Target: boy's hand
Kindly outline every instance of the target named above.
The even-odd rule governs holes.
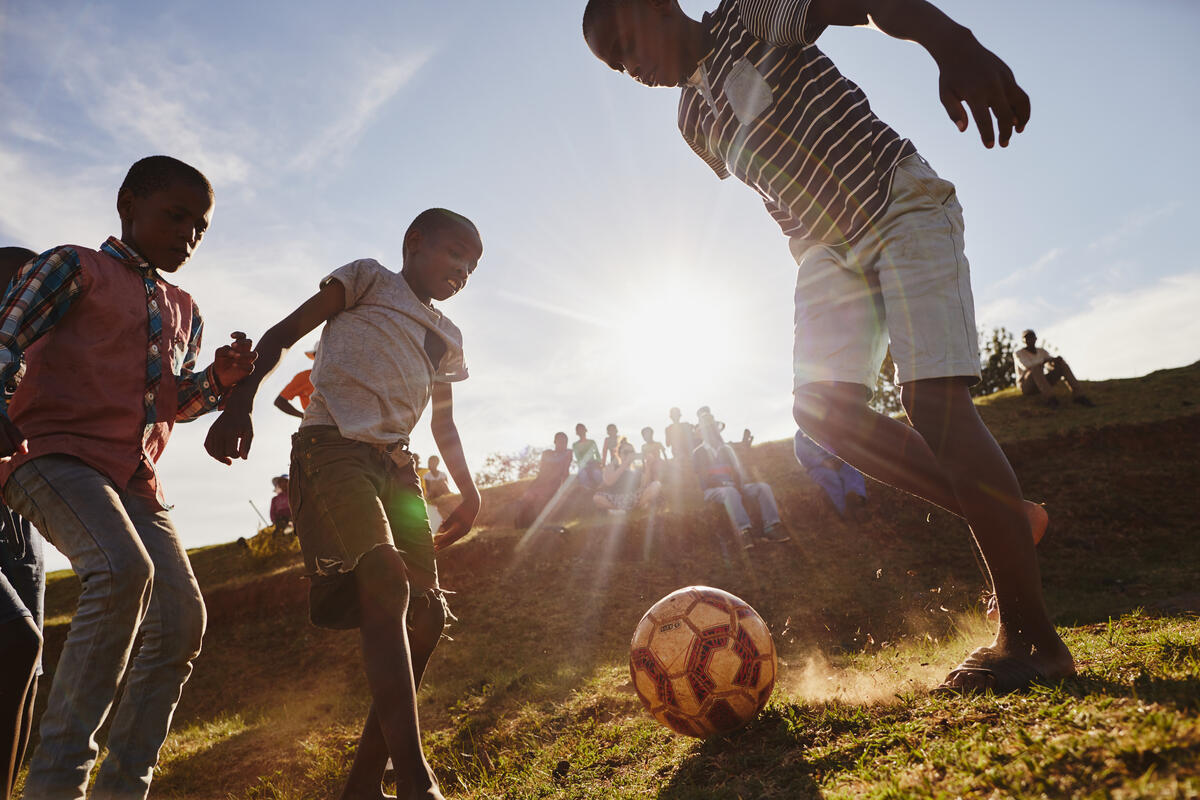
[[[17,426],[10,420],[6,414],[0,413],[0,462],[7,461],[15,454],[28,452],[28,444],[23,434]]]
[[[205,449],[213,458],[227,465],[231,464],[234,458],[247,459],[253,438],[253,426],[249,412],[228,409],[221,413],[210,428],[205,441]]]
[[[439,551],[449,547],[463,537],[470,531],[479,512],[481,503],[477,493],[474,497],[468,496],[459,504],[443,522],[434,538],[435,551]]]
[[[1011,70],[1001,59],[981,45],[968,31],[934,55],[940,69],[939,90],[941,101],[951,119],[962,132],[969,128],[969,118],[963,107],[964,102],[973,116],[985,147],[991,148],[995,142],[992,119],[994,114],[1001,148],[1007,146],[1013,131],[1022,132],[1029,119],[1031,111],[1029,97],[1017,84]]]
[[[231,389],[254,371],[254,363],[257,358],[257,353],[253,352],[253,343],[243,332],[237,331],[231,334],[234,343],[218,348],[215,355],[213,369],[218,380],[224,389]]]

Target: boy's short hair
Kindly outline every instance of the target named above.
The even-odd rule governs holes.
[[[37,253],[27,248],[12,246],[7,247],[0,247],[0,274],[5,274],[10,272],[15,274],[18,269],[30,260],[37,257]]]
[[[582,27],[585,38],[599,21],[611,15],[619,6],[628,0],[589,0],[583,15]]]
[[[465,225],[478,235],[479,231],[473,222],[465,216],[443,208],[430,208],[417,215],[406,230],[404,236],[405,241],[414,230],[419,231],[425,234],[446,228],[452,225]]]
[[[209,197],[213,197],[213,189],[210,182],[199,170],[184,162],[169,156],[155,155],[141,159],[131,166],[121,186],[119,191],[130,191],[134,196],[144,197],[155,192],[169,188],[174,182],[184,182],[206,191]]]

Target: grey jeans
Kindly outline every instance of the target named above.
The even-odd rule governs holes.
[[[108,739],[108,753],[98,773],[92,798],[144,799],[183,686],[198,655],[205,626],[205,607],[186,553],[167,514],[153,500],[121,489],[100,473],[73,457],[49,454],[19,467],[3,487],[7,504],[34,524],[70,561],[83,589],[56,669],[24,791],[26,800],[74,800],[85,797],[89,774],[99,754],[95,736],[111,710],[118,685],[129,666],[125,694],[114,716]],[[142,634],[140,648],[133,654],[135,636]]]

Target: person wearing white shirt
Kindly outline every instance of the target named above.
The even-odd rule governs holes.
[[[1082,391],[1079,383],[1065,359],[1060,356],[1052,356],[1043,348],[1036,347],[1037,337],[1033,330],[1026,330],[1021,334],[1026,346],[1015,351],[1013,355],[1018,385],[1024,395],[1040,394],[1045,396],[1047,405],[1058,406],[1058,400],[1053,394],[1053,386],[1060,380],[1065,380],[1071,393],[1073,402],[1089,407],[1095,405]]]

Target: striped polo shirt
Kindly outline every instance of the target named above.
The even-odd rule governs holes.
[[[733,175],[756,190],[786,236],[836,245],[854,240],[887,206],[893,170],[900,160],[917,152],[914,146],[875,116],[862,89],[839,73],[831,60],[803,35],[809,0],[723,0],[717,9],[703,16],[715,44],[681,94],[678,128],[694,151],[723,179]]]

